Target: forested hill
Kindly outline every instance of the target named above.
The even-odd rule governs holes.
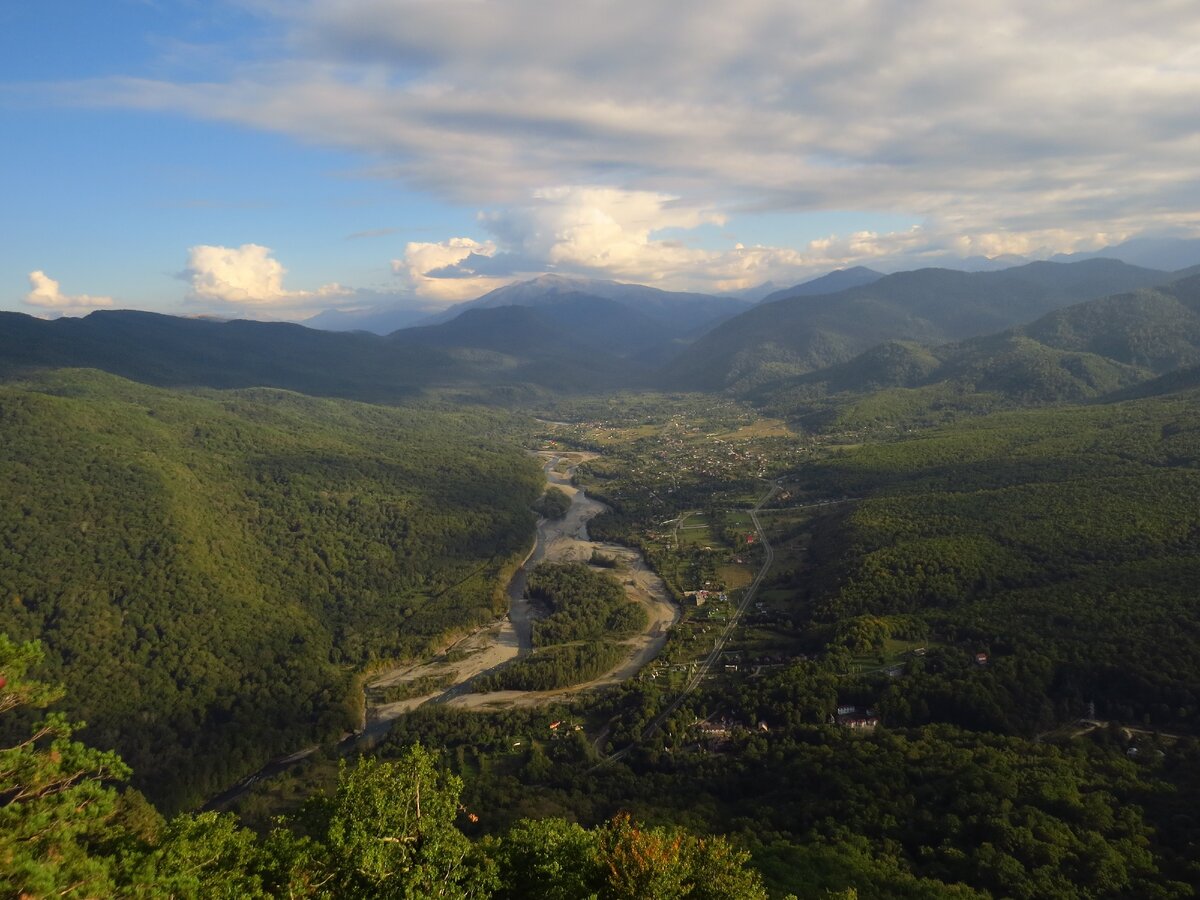
[[[987,730],[1032,733],[1076,716],[1093,701],[1098,718],[1141,723],[1147,728],[1194,733],[1200,726],[1200,615],[1194,590],[1200,579],[1200,393],[1194,390],[1157,398],[1087,407],[1019,411],[984,417],[906,440],[865,446],[830,459],[811,472],[824,489],[863,497],[813,545],[810,609],[815,620],[833,623],[866,616],[941,636],[991,655],[987,670],[936,670],[888,689],[878,708],[896,725],[943,721]]]
[[[1135,385],[1200,363],[1200,277],[1193,276],[1165,286],[1088,301],[1053,312],[1032,323],[998,334],[930,348],[911,342],[885,342],[846,362],[817,372],[764,381],[747,394],[750,399],[812,427],[859,428],[875,425],[926,424],[962,412],[983,412],[1001,408],[1093,399],[1110,395],[1132,397]],[[1189,386],[1185,374],[1139,392],[1144,395]]]
[[[856,266],[846,269],[839,269],[802,283],[767,294],[761,302],[767,303],[798,296],[816,296],[834,293],[871,284],[883,277],[883,273],[861,266]]]
[[[0,372],[32,367],[85,367],[99,369],[137,381],[162,386],[203,386],[223,389],[260,386],[277,387],[315,395],[340,396],[387,402],[411,396],[421,385],[438,378],[454,362],[446,352],[410,349],[404,355],[394,353],[385,339],[360,333],[334,334],[283,323],[229,322],[183,318],[136,311],[97,311],[85,317],[45,321],[21,314],[0,312]]]
[[[746,393],[767,382],[824,368],[847,360],[886,340],[910,340],[932,345],[1000,331],[1035,319],[1051,311],[1078,302],[1170,282],[1171,274],[1131,266],[1112,260],[1091,260],[1069,264],[1041,262],[996,272],[969,273],[940,269],[926,269],[889,275],[867,285],[817,297],[797,296],[762,304],[714,328],[661,371],[662,383],[673,388],[725,389]]]
[[[69,685],[69,713],[89,721],[88,742],[121,750],[150,794],[172,807],[199,800],[260,766],[266,759],[357,725],[351,674],[374,659],[421,652],[446,631],[484,622],[504,609],[503,571],[533,538],[532,504],[541,486],[537,467],[508,441],[506,420],[486,412],[380,408],[268,390],[195,394],[146,387],[93,371],[65,371],[0,386],[0,632],[19,640],[40,638],[48,651],[48,675]]]
[[[317,395],[393,404],[409,400],[431,389],[533,385],[566,389],[609,387],[627,383],[631,373],[618,357],[596,349],[559,323],[525,309],[511,307],[499,310],[480,310],[434,329],[408,329],[385,338],[361,332],[333,333],[286,323],[223,322],[130,311],[97,311],[85,317],[45,321],[21,314],[0,312],[0,376],[40,367],[89,367],[155,386],[233,388],[268,386]],[[627,323],[626,334],[637,330],[636,323]]]

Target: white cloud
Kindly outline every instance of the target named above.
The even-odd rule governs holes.
[[[183,275],[191,284],[190,300],[215,308],[249,315],[264,314],[274,317],[294,315],[298,312],[337,305],[335,301],[352,296],[353,291],[335,283],[325,285],[314,291],[287,290],[282,282],[287,271],[278,260],[272,257],[270,248],[255,244],[244,244],[236,248],[200,244],[189,248],[188,263]]]
[[[392,259],[392,271],[405,279],[408,287],[425,300],[437,303],[451,303],[471,299],[512,280],[508,277],[492,278],[484,276],[451,278],[434,277],[428,274],[464,263],[473,254],[483,257],[493,257],[497,249],[493,242],[478,242],[469,238],[456,237],[439,243],[425,242],[407,243],[403,259]]]
[[[614,188],[569,186],[535,191],[529,204],[480,216],[484,225],[506,242],[507,248],[555,266],[609,273],[617,277],[640,276],[656,280],[655,271],[678,265],[694,254],[676,242],[652,239],[652,233],[666,229],[692,229],[704,224],[722,224],[725,218],[714,211],[678,203],[679,198],[656,192],[619,190]]]
[[[811,0],[696,0],[682,5],[634,0],[510,0],[310,0],[288,3],[253,1],[277,23],[276,56],[245,61],[205,81],[114,79],[62,87],[59,98],[214,118],[360,151],[376,175],[401,178],[457,203],[501,209],[487,224],[497,230],[497,253],[541,251],[546,261],[629,277],[671,272],[693,262],[715,272],[784,264],[788,250],[699,251],[653,239],[662,222],[671,211],[714,217],[717,209],[872,210],[926,223],[914,236],[840,237],[828,246],[797,249],[799,265],[812,258],[878,259],[906,240],[909,253],[1029,247],[1064,251],[1089,246],[1095,235],[1200,228],[1200,119],[1194,112],[1200,85],[1200,20],[1189,0],[1011,0],[851,0],[842,4]],[[424,276],[422,254],[440,253],[449,261],[461,246],[413,244],[398,267],[420,292],[448,296],[465,288]]]
[[[23,300],[28,305],[47,310],[52,314],[63,315],[79,315],[98,308],[112,307],[114,300],[108,296],[68,295],[61,292],[60,283],[40,270],[35,270],[28,274],[31,290]]]
[[[750,287],[766,281],[792,281],[867,258],[872,260],[896,258],[930,241],[921,228],[883,235],[867,232],[813,241],[803,249],[735,244],[719,250],[688,244],[689,233],[702,225],[723,225],[726,217],[714,208],[689,205],[668,194],[590,186],[563,186],[535,191],[526,203],[480,214],[479,221],[493,236],[484,242],[458,237],[441,243],[409,243],[403,258],[392,261],[393,269],[418,295],[443,302],[470,299],[521,276],[547,271],[660,285],[669,288],[724,292]]]

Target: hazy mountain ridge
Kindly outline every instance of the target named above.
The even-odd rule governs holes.
[[[1155,289],[1147,289],[1075,304],[1008,331],[931,348],[912,342],[885,342],[844,363],[800,376],[784,377],[760,384],[748,397],[779,412],[815,421],[863,422],[871,419],[936,417],[935,411],[985,411],[993,407],[1083,401],[1109,396],[1146,396],[1136,386],[1161,376],[1159,391],[1191,387],[1191,380],[1183,375],[1200,362],[1200,277],[1195,276]]]
[[[1175,271],[1196,266],[1200,259],[1200,239],[1168,236],[1145,236],[1135,238],[1094,251],[1069,254],[1061,254],[1051,257],[1052,261],[1070,262],[1098,258],[1112,258],[1143,267]]]
[[[681,335],[694,333],[699,329],[742,312],[751,306],[746,301],[727,296],[718,296],[699,293],[667,291],[643,285],[593,279],[572,278],[550,274],[504,286],[473,300],[458,304],[425,320],[422,324],[442,324],[471,309],[508,306],[540,307],[558,304],[563,297],[591,296],[618,303],[654,320]]]
[[[616,303],[582,295],[563,295],[554,305],[539,307],[513,306],[472,308],[446,323],[403,329],[386,338],[395,347],[419,349],[440,348],[463,360],[463,351],[478,351],[490,354],[495,374],[510,382],[525,382],[573,390],[628,384],[635,375],[648,371],[648,367],[613,351],[623,349],[632,354],[666,342],[668,338],[661,325]]]
[[[884,274],[863,266],[855,266],[850,268],[835,270],[826,274],[789,287],[777,290],[763,297],[761,302],[766,303],[798,296],[813,296],[834,293],[871,284],[884,277]]]
[[[17,313],[0,313],[0,373],[42,367],[92,367],[137,381],[160,386],[202,386],[223,389],[261,386],[281,388],[314,395],[393,403],[432,387],[524,384],[530,382],[547,386],[588,387],[628,379],[629,367],[615,357],[594,351],[548,318],[516,306],[502,311],[487,310],[489,328],[472,318],[434,330],[420,329],[402,330],[390,339],[363,332],[327,332],[287,323],[220,322],[129,311],[99,311],[80,319],[68,318],[48,321]]]
[[[1072,303],[1172,281],[1172,274],[1133,267],[1113,260],[1090,260],[1077,263],[1034,263],[998,272],[967,273],[943,269],[925,269],[885,276],[870,284],[827,295],[789,297],[761,305],[714,328],[694,343],[687,353],[663,367],[662,384],[675,388],[728,389],[740,394],[752,394],[763,384],[845,362],[874,345],[889,340],[907,340],[936,345],[1010,328]]]
[[[428,311],[399,307],[379,307],[362,310],[349,310],[329,309],[301,322],[304,327],[335,332],[352,331],[364,331],[379,335],[386,335],[403,328],[412,327],[428,317]]]
[[[82,319],[41,320],[15,313],[0,314],[0,369],[46,366],[91,367],[159,386],[271,387],[378,402],[395,402],[432,388],[527,385],[575,391],[661,383],[681,389],[722,389],[776,407],[844,391],[920,386],[948,377],[955,358],[963,369],[952,377],[997,381],[1004,364],[1027,370],[1034,381],[1061,382],[1059,370],[1082,380],[1034,390],[1034,396],[1089,397],[1102,388],[1115,390],[1194,361],[1200,330],[1193,318],[1191,280],[1152,291],[1174,276],[1106,260],[1066,264],[1041,262],[998,273],[966,273],[934,268],[880,277],[873,283],[832,294],[790,297],[753,307],[692,341],[683,331],[696,304],[715,299],[651,292],[662,308],[636,309],[621,301],[572,290],[575,280],[552,278],[506,287],[507,297],[535,296],[536,305],[473,306],[447,322],[399,330],[387,338],[362,332],[331,333],[286,323],[222,322],[129,311],[98,311]],[[909,344],[943,347],[1032,322],[1019,336],[952,351],[919,352]],[[607,287],[617,294],[644,290],[611,282]],[[1095,298],[1104,301],[1077,309],[1070,304]],[[855,359],[881,343],[892,347]]]

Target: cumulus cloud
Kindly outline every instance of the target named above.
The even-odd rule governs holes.
[[[362,151],[376,175],[401,178],[455,202],[501,209],[491,224],[502,253],[526,244],[530,223],[554,226],[547,259],[620,274],[650,256],[670,267],[673,248],[642,235],[639,216],[664,216],[653,197],[670,195],[681,210],[876,210],[927,223],[920,236],[944,248],[1084,247],[1097,235],[1200,228],[1200,119],[1194,114],[1200,79],[1200,16],[1182,0],[1012,0],[856,0],[848,3],[784,0],[697,0],[681,5],[622,0],[517,0],[502,4],[463,0],[309,0],[256,5],[275,19],[283,55],[247,61],[207,81],[117,79],[72,85],[59,94],[87,102],[176,112],[233,122]],[[421,281],[425,273],[461,262],[454,242],[412,246],[405,256],[442,253],[443,263],[410,276],[422,290],[452,290]],[[616,191],[613,197],[584,198],[580,184]],[[502,237],[507,219],[520,234]],[[800,248],[805,259],[822,248]]]
[[[283,281],[287,269],[273,256],[270,248],[255,244],[244,244],[236,248],[199,244],[188,249],[188,264],[182,275],[191,284],[190,299],[200,304],[241,314],[266,314],[274,317],[291,315],[297,312],[335,305],[333,301],[350,297],[353,291],[335,283],[325,285],[313,291],[285,289]]]
[[[472,258],[490,258],[496,254],[496,245],[492,242],[479,242],[469,238],[457,237],[441,242],[410,242],[406,246],[403,258],[392,260],[392,271],[404,279],[408,287],[422,299],[436,303],[451,303],[469,299],[508,282],[512,278],[492,277],[474,271],[465,265]]]
[[[736,291],[768,281],[791,281],[864,259],[888,260],[912,253],[933,242],[921,228],[887,234],[864,232],[812,241],[802,249],[734,244],[722,249],[701,248],[688,243],[689,232],[703,225],[724,225],[725,217],[718,209],[691,205],[669,194],[591,186],[563,186],[535,191],[527,202],[479,214],[479,222],[493,237],[483,242],[461,237],[440,243],[409,243],[403,258],[392,261],[393,269],[419,296],[442,301],[457,301],[474,297],[521,276],[551,270],[563,274],[606,278],[705,291]]]
[[[24,299],[25,304],[45,310],[52,315],[79,315],[98,308],[112,307],[114,300],[108,296],[68,295],[61,292],[60,283],[39,269],[29,273],[28,277],[31,289]]]

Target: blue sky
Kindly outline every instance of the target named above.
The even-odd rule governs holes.
[[[768,280],[790,284],[846,264],[891,269],[1011,253],[1035,256],[1100,247],[1141,233],[1198,233],[1200,122],[1200,16],[1175,0],[984,3],[977,0],[865,0],[844,4],[766,0],[648,4],[623,0],[437,0],[176,0],[40,0],[0,5],[0,189],[8,226],[0,250],[0,307],[43,315],[78,314],[106,306],[266,318],[302,318],[322,309],[396,304],[429,308],[478,295],[509,280],[551,271],[697,290],[730,291]]]

